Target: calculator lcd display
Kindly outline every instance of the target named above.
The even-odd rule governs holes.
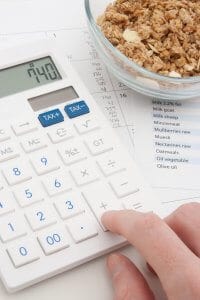
[[[0,98],[13,94],[37,87],[62,79],[62,78],[57,69],[51,57],[47,56],[39,59],[34,60],[24,63],[0,70]]]
[[[29,103],[34,111],[37,111],[43,109],[60,104],[75,99],[79,98],[79,96],[75,90],[72,86],[68,86],[68,87],[62,89],[56,90],[52,92],[48,93],[29,99],[28,100]]]

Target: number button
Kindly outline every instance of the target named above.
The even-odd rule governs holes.
[[[0,215],[1,215],[12,212],[15,210],[13,203],[14,205],[14,199],[12,193],[8,192],[2,191],[0,193]]]
[[[21,240],[23,241],[17,242],[13,245],[7,248],[7,251],[10,258],[16,268],[20,267],[24,265],[32,262],[39,259],[40,258],[39,253],[39,247],[37,244],[37,243],[32,240],[26,239]]]
[[[23,207],[28,206],[36,202],[42,201],[44,198],[43,188],[42,187],[40,183],[36,182],[30,182],[27,184],[23,184],[16,188],[14,191],[15,198],[16,198],[20,206]]]
[[[55,223],[56,223],[55,214],[52,208],[48,206],[44,205],[41,205],[36,208],[30,209],[25,213],[27,220],[31,227],[34,231],[39,230],[43,228],[51,225]]]
[[[0,235],[2,242],[6,242],[14,239],[24,235],[26,234],[25,228],[25,224],[23,220],[22,220],[20,216],[10,215],[11,216],[2,217],[0,221]]]
[[[43,184],[49,196],[52,196],[62,193],[71,189],[71,180],[67,172],[58,172],[48,176],[43,179]]]
[[[55,170],[58,169],[59,169],[59,163],[55,156],[55,155],[49,152],[44,152],[39,154],[39,153],[32,155],[31,160],[31,164],[32,164],[35,171],[38,175],[42,175]]]
[[[31,179],[31,175],[29,172],[29,165],[27,165],[23,162],[21,161],[17,161],[19,162],[16,162],[3,169],[3,174],[5,178],[9,185],[14,185],[27,180]]]
[[[53,229],[42,234],[38,236],[38,240],[43,250],[46,255],[50,255],[51,254],[59,251],[65,248],[69,247],[69,242],[66,236],[67,236],[67,234],[66,230],[62,229],[58,228],[60,229]]]
[[[76,215],[80,214],[84,212],[83,202],[84,200],[80,194],[76,193],[69,193],[59,198],[54,204],[59,214],[62,219],[67,219]]]

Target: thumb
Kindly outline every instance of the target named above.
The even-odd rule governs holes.
[[[133,299],[142,300],[153,300],[155,299],[152,292],[143,276],[137,268],[129,259],[124,256],[120,254],[111,254],[108,258],[107,263],[108,269],[110,273],[112,278],[115,295],[114,300],[129,300]]]

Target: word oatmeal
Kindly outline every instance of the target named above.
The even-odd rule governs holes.
[[[131,60],[143,67],[151,71],[168,76],[177,77],[200,76],[200,0],[117,0],[108,5],[103,15],[98,18],[97,22],[105,36],[114,46]]]

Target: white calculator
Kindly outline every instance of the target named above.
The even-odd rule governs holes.
[[[67,61],[65,55],[49,42],[36,43],[9,49],[0,53],[0,276],[7,290],[11,292],[21,289],[47,278],[67,270],[124,245],[126,241],[121,237],[110,233],[101,225],[101,215],[108,210],[132,209],[141,210],[152,210],[157,206],[150,190],[145,183],[133,160],[126,151],[96,103],[78,76]]]

